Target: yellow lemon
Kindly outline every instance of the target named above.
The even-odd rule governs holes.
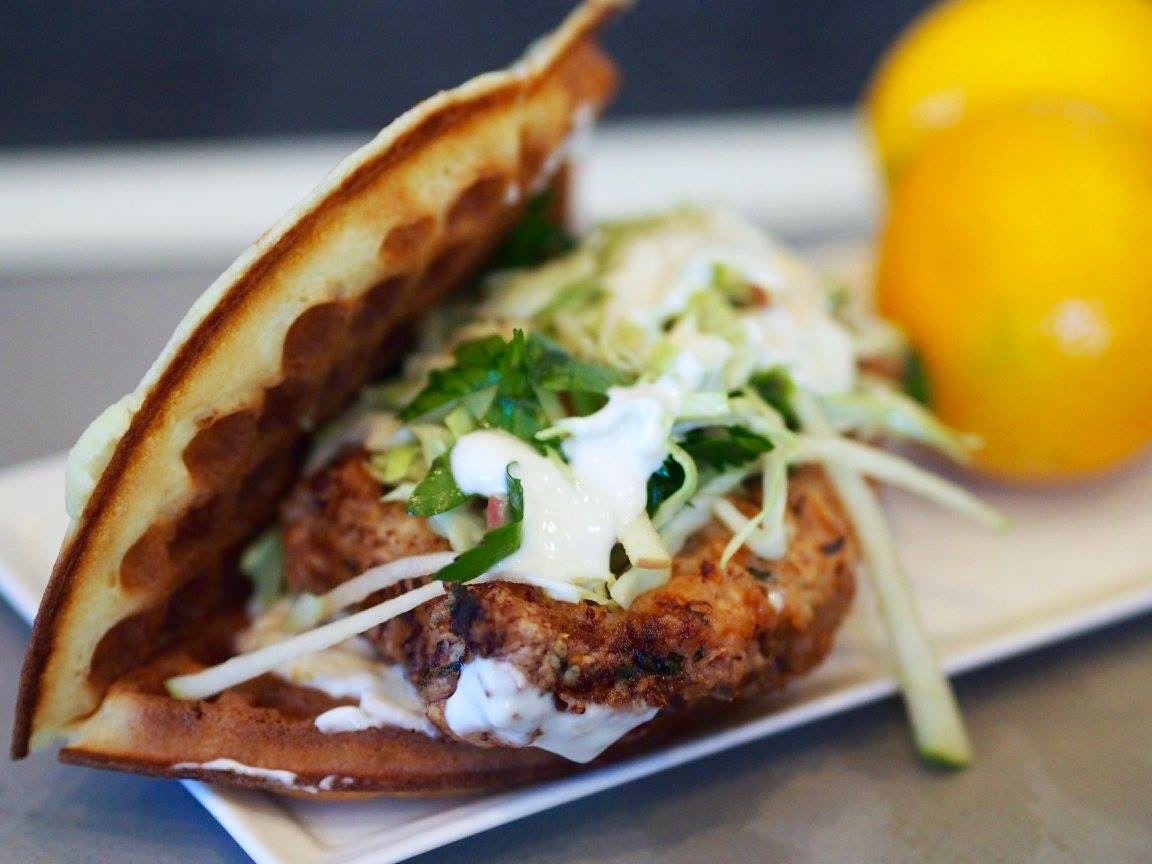
[[[879,309],[902,326],[923,357],[936,411],[954,427],[982,435],[986,443],[976,462],[997,475],[1036,481],[1056,480],[1106,468],[1134,452],[1152,437],[1152,142],[1126,125],[1065,107],[1016,109],[981,116],[933,136],[895,184],[879,252],[877,286]]]
[[[972,114],[1014,102],[1035,98],[1075,100],[1093,104],[1122,121],[1152,132],[1152,0],[952,0],[932,8],[901,36],[879,67],[867,95],[866,113],[879,157],[889,179],[898,174],[928,137]]]

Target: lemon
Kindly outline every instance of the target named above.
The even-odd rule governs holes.
[[[1152,142],[1130,127],[1084,110],[1062,106],[1007,109],[982,115],[932,136],[896,182],[879,250],[877,288],[880,310],[903,326],[924,360],[936,412],[956,428],[980,434],[986,442],[976,462],[995,474],[1016,479],[1051,481],[1101,470],[1136,452],[1152,435]]]
[[[1006,104],[1036,99],[1080,101],[1091,104],[1129,124],[1152,132],[1152,0],[951,0],[932,8],[901,36],[880,66],[867,93],[866,114],[880,161],[890,179],[899,173],[927,138],[971,115]]]

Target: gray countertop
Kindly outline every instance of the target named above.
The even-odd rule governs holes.
[[[976,766],[958,775],[925,770],[911,757],[901,706],[893,699],[564,806],[414,859],[420,862],[627,862],[656,859],[672,862],[764,861],[1102,862],[1152,862],[1152,616],[1145,617],[963,677],[957,686],[978,752]],[[165,275],[24,281],[0,278],[0,466],[64,449],[101,408],[133,386],[195,294],[210,281],[210,272]],[[0,769],[0,862],[241,862],[246,856],[178,784],[63,766],[45,754]],[[7,741],[27,626],[0,605],[0,737]]]

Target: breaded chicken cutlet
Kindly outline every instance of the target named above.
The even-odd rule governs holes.
[[[428,705],[428,716],[445,734],[454,734],[444,717],[444,704],[455,690],[462,664],[475,657],[495,658],[514,664],[532,685],[553,695],[565,710],[579,712],[590,702],[616,707],[688,708],[695,700],[744,698],[773,689],[810,670],[825,657],[854,593],[855,544],[851,528],[822,470],[802,467],[789,479],[787,529],[794,540],[781,560],[763,560],[745,547],[723,568],[719,563],[732,532],[713,522],[691,537],[675,560],[668,583],[639,597],[627,610],[586,602],[575,604],[551,599],[539,587],[501,582],[456,586],[450,594],[372,632],[371,638],[384,657],[400,662]],[[386,489],[368,470],[368,453],[353,447],[304,478],[287,500],[281,514],[285,575],[290,591],[322,593],[371,568],[408,556],[447,550],[450,544],[398,503],[380,501]],[[738,490],[731,498],[748,517],[755,512],[755,497],[747,490]],[[500,745],[493,736],[473,735],[464,739],[479,745]]]

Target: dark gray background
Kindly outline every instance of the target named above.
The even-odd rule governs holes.
[[[0,147],[106,141],[309,133],[376,127],[425,96],[516,57],[527,42],[553,25],[573,3],[569,0],[244,0],[26,2],[0,0]],[[712,0],[643,0],[611,28],[606,41],[626,72],[627,84],[614,108],[616,115],[748,110],[851,103],[858,95],[884,45],[926,4],[925,0]]]

